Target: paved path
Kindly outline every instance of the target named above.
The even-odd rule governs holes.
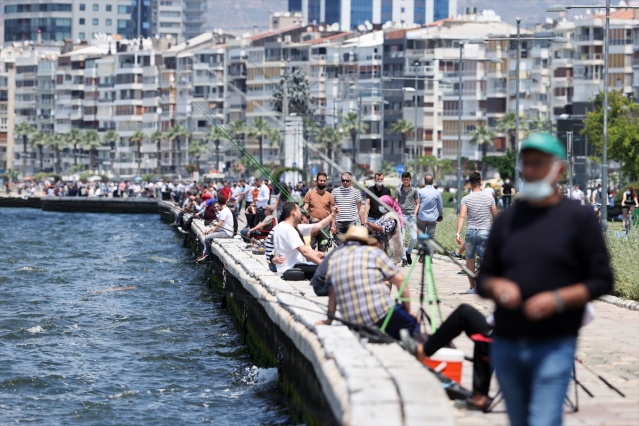
[[[581,365],[577,365],[577,378],[594,394],[594,398],[589,397],[583,390],[579,390],[579,411],[575,413],[566,412],[564,419],[565,425],[639,425],[639,312],[617,307],[609,303],[594,302],[597,315],[595,321],[583,328],[579,339],[577,356],[586,364],[625,394],[627,398],[623,398],[609,388],[594,375]],[[469,287],[467,278],[456,274],[459,269],[441,256],[436,255],[433,266],[444,319],[461,303],[469,303],[487,315],[493,311],[493,303],[476,295],[467,295],[462,293]],[[498,404],[494,412],[486,414],[479,412],[454,409],[458,425],[508,425],[503,402]],[[411,293],[415,300],[419,300],[421,265],[417,265],[410,280]],[[472,355],[472,342],[463,334],[454,341],[455,345],[468,355]],[[462,384],[470,389],[472,385],[472,363],[464,362]],[[491,394],[497,391],[497,382],[493,380]],[[413,310],[418,310],[419,303],[413,301]],[[570,395],[574,400],[574,391],[571,384]],[[408,273],[409,268],[404,268],[404,273]]]

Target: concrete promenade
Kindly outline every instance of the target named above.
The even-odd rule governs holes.
[[[576,368],[578,380],[594,394],[594,398],[589,397],[583,390],[579,389],[579,411],[573,414],[566,409],[564,419],[565,425],[639,425],[639,311],[618,307],[610,303],[599,301],[594,303],[597,319],[582,329],[579,340],[577,356],[597,373],[623,392],[627,398],[622,398],[579,363]],[[458,268],[442,256],[435,255],[433,267],[437,287],[441,302],[444,319],[461,303],[469,303],[487,315],[493,311],[493,303],[476,295],[467,295],[462,293],[469,287],[466,276],[457,275]],[[452,409],[458,425],[508,425],[504,402],[500,402],[492,413],[485,414],[480,412]],[[413,298],[413,310],[418,310],[419,301],[421,265],[417,265],[409,282]],[[456,346],[471,357],[473,343],[463,334],[454,341]],[[472,387],[472,363],[464,362],[462,384],[469,389]],[[491,387],[491,396],[498,390],[497,382],[493,380]],[[569,397],[574,401],[574,389],[571,384]],[[404,272],[408,273],[409,268],[403,268]]]

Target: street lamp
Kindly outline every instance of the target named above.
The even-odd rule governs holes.
[[[461,132],[462,124],[462,83],[463,61],[463,49],[465,44],[485,44],[484,40],[471,39],[466,41],[460,41],[459,44],[458,89],[458,126],[457,161],[457,192],[456,196],[457,208],[458,213],[461,205],[462,183],[461,161],[462,145],[462,136]],[[492,58],[465,58],[466,61],[498,63],[502,63],[502,59]],[[443,60],[441,57],[439,60]]]
[[[609,43],[609,31],[610,9],[611,9],[610,0],[606,0],[605,11],[604,42],[604,68],[603,72],[604,88],[603,123],[603,141],[602,164],[602,185],[605,197],[607,197],[608,185],[608,161],[607,157],[608,141],[608,65]],[[547,8],[546,12],[565,12],[571,9],[591,9],[597,7],[594,5],[554,5]],[[607,201],[601,210],[601,222],[604,232],[607,228]],[[626,9],[639,9],[639,6],[622,6]]]
[[[515,118],[515,147],[516,152],[513,173],[515,175],[517,170],[518,154],[520,147],[520,143],[519,139],[520,129],[519,98],[520,76],[521,50],[521,41],[529,41],[542,40],[550,41],[553,43],[569,43],[568,39],[561,37],[521,37],[520,28],[521,30],[521,18],[517,17],[516,20],[516,36],[515,40],[517,44],[516,65],[515,101],[515,107],[516,111]],[[503,37],[499,37],[497,38],[489,38],[483,40],[485,41],[513,41],[513,38]],[[515,185],[518,180],[517,177],[513,175],[513,181]],[[548,130],[551,132],[552,128]]]

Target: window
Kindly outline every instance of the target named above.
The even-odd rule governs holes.
[[[112,24],[112,19],[106,19],[105,21],[105,25],[107,26],[111,26]]]
[[[85,32],[79,32],[79,37],[81,40],[85,40],[86,38]]]
[[[121,5],[119,6],[118,7],[118,14],[130,14],[131,12],[131,6],[125,6]]]
[[[106,10],[107,12],[111,12],[112,10],[112,5],[106,5]]]
[[[97,4],[93,4],[92,6],[92,10],[95,12],[99,11],[99,5]]]
[[[92,25],[95,26],[99,25],[99,19],[97,18],[93,18],[92,21]]]
[[[85,18],[79,18],[79,25],[85,25]]]
[[[79,6],[79,10],[81,11],[85,11],[86,9],[86,5],[84,3],[80,3]]]

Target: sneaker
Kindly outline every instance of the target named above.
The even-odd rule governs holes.
[[[400,329],[400,339],[402,342],[405,350],[409,352],[412,356],[417,356],[417,346],[418,344],[416,340],[411,337],[409,331],[406,329]]]
[[[462,258],[461,254],[456,253],[455,251],[452,251],[448,253],[450,256],[458,259],[462,259]]]
[[[184,228],[178,227],[178,231],[185,235],[188,235],[190,232],[183,229]]]
[[[487,404],[482,406],[477,405],[469,398],[459,400],[455,400],[454,404],[456,408],[469,410],[472,411],[481,411],[486,413],[490,411],[490,406],[493,400],[489,399],[487,400]]]
[[[204,254],[195,260],[196,265],[197,264],[202,264],[208,261],[209,260],[209,256],[206,254]]]
[[[409,266],[409,262],[408,264],[407,260],[402,260],[402,265],[400,266],[405,267]]]
[[[457,271],[457,275],[467,275],[466,271],[462,269],[462,271],[461,269],[458,273]]]
[[[406,260],[408,265],[412,265],[412,257],[410,253],[406,253]]]
[[[418,262],[421,264],[425,263],[424,262],[425,254],[420,252],[418,259]]]
[[[472,287],[474,288],[470,288],[464,293],[467,294],[477,294],[477,292],[476,288]]]
[[[169,225],[171,226],[177,226],[180,224],[178,222],[174,222]]]

